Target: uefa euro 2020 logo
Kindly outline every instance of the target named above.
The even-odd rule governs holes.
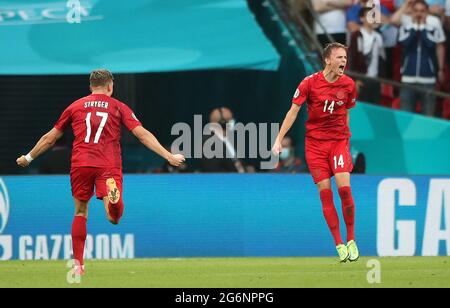
[[[10,201],[8,191],[4,182],[0,177],[0,261],[4,260],[8,260],[12,258],[12,236],[8,235],[3,235],[3,233],[6,228],[9,219],[10,205]]]

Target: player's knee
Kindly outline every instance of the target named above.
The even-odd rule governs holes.
[[[319,183],[318,181],[317,186],[320,192],[324,190],[331,190],[331,184],[329,180],[325,180],[320,182]]]
[[[333,198],[333,194],[331,190],[332,189],[323,189],[321,190],[320,191],[320,198],[323,204],[332,204]]]
[[[344,186],[340,188],[339,187],[338,191],[341,198],[341,199],[346,200],[352,198],[351,188],[348,186]]]

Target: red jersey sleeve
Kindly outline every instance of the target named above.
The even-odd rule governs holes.
[[[71,106],[67,107],[57,122],[54,127],[60,131],[64,131],[69,124],[71,123],[72,117]]]
[[[130,131],[139,126],[142,126],[141,122],[139,121],[132,110],[126,105],[122,103],[120,107],[120,109],[122,124]]]
[[[350,109],[356,106],[357,92],[356,85],[353,81],[351,88],[351,92],[348,98],[348,100],[346,106],[347,109]]]
[[[302,81],[296,90],[296,91],[293,98],[292,103],[296,104],[296,105],[300,106],[305,103],[308,98],[309,94],[309,87],[310,83],[308,78]]]

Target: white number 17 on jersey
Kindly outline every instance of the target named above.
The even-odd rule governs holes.
[[[102,118],[101,122],[99,126],[96,134],[94,139],[94,143],[97,144],[98,143],[103,129],[105,125],[108,118],[108,113],[102,112],[96,112],[96,115]],[[91,130],[91,113],[90,111],[87,115],[86,119],[87,135],[86,133],[85,143],[89,143],[90,142]]]

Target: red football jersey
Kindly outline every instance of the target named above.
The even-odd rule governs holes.
[[[304,79],[299,86],[296,91],[292,102],[300,106],[306,102],[308,107],[308,118],[306,124],[306,136],[317,139],[326,140],[336,140],[349,138],[351,135],[347,122],[347,109],[355,107],[357,93],[355,83],[351,78],[345,75],[341,76],[335,83],[329,83],[325,78],[322,72],[318,72]]]
[[[131,109],[123,103],[106,95],[100,94],[93,94],[76,101],[65,110],[54,127],[62,132],[71,123],[75,139],[73,144],[72,157],[72,167],[109,167],[122,168],[121,150],[120,141],[122,124],[130,131],[138,126],[142,125],[136,117]]]

